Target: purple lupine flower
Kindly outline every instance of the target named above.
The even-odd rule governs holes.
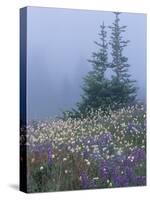
[[[134,169],[128,166],[125,166],[123,172],[124,170],[124,174],[129,178],[131,182],[134,182],[135,180],[135,174],[133,170]]]
[[[122,185],[122,187],[131,185],[135,185],[137,181],[136,180],[136,176],[133,166],[131,166],[129,162],[125,162],[128,160],[125,160],[123,164],[119,165],[118,164],[117,162],[116,165],[113,169],[111,175],[111,176],[113,183],[116,187],[121,187]]]
[[[90,181],[88,176],[86,172],[85,171],[80,173],[81,180],[81,184],[83,189],[88,189],[90,186]]]
[[[85,150],[83,152],[83,157],[84,159],[88,159],[89,157],[89,152]]]
[[[119,167],[124,167],[128,166],[129,167],[133,167],[134,165],[133,161],[132,163],[131,160],[130,161],[129,156],[123,154],[119,156],[117,156],[115,157],[113,162],[117,164],[115,165],[121,166]]]
[[[137,149],[134,149],[131,153],[128,158],[130,159],[130,157],[133,161],[131,162],[137,163],[141,161],[144,161],[146,158],[146,154],[144,149],[140,148],[135,148]]]
[[[51,165],[52,163],[52,153],[51,146],[49,146],[48,149],[47,154],[48,152],[48,165]]]
[[[112,141],[112,134],[110,133],[106,133],[102,134],[99,138],[98,141],[97,141],[99,146],[103,147],[107,145],[108,143],[108,142]]]
[[[116,165],[113,169],[111,174],[111,178],[114,186],[118,187],[122,187],[129,186],[130,180],[131,170],[130,172],[129,168],[124,167]]]
[[[48,147],[49,147],[49,143],[45,143],[47,142],[40,144],[36,144],[34,148],[32,149],[36,152],[42,153],[46,152]]]
[[[110,166],[108,162],[104,161],[100,164],[100,165],[99,171],[100,177],[103,182],[107,181],[107,180],[110,176],[110,167],[109,169]]]
[[[113,184],[117,187],[124,187],[129,185],[129,178],[125,175],[115,175],[117,176],[113,176]]]

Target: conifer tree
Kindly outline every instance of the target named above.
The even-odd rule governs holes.
[[[73,109],[66,114],[66,111],[63,116],[77,117],[86,116],[87,112],[92,109],[92,110],[96,110],[100,108],[105,112],[109,112],[110,109],[117,109],[126,106],[135,102],[136,98],[136,88],[134,85],[135,81],[131,80],[131,76],[129,73],[129,69],[130,65],[128,63],[128,58],[124,54],[124,48],[129,44],[129,40],[123,40],[123,34],[126,30],[126,26],[121,26],[120,23],[119,12],[114,12],[115,16],[115,19],[111,26],[109,26],[111,32],[111,36],[109,44],[111,46],[112,52],[111,51],[112,61],[108,63],[108,52],[107,33],[105,29],[104,21],[100,27],[101,29],[99,34],[99,42],[95,42],[98,48],[98,51],[92,53],[92,59],[88,60],[92,65],[92,70],[88,72],[87,76],[84,79],[84,83],[82,89],[83,89],[83,93],[81,97],[81,101],[77,105],[77,109]],[[113,74],[109,80],[105,75],[108,68],[112,69]]]
[[[108,91],[109,83],[109,82],[105,77],[105,72],[108,66],[108,55],[107,51],[108,47],[107,40],[106,42],[107,33],[105,29],[104,21],[101,26],[100,25],[101,30],[99,34],[98,33],[100,41],[98,42],[94,42],[97,46],[98,47],[98,51],[92,53],[92,59],[88,60],[91,64],[92,64],[93,68],[84,79],[84,84],[82,88],[83,89],[83,93],[81,102],[77,104],[78,109],[82,114],[85,113],[92,108],[94,110],[99,108],[100,107],[104,109],[108,106],[107,105],[110,100],[110,95]]]
[[[112,50],[112,54],[111,52],[112,57],[112,61],[110,65],[115,75],[113,77],[112,75],[111,87],[111,91],[112,101],[114,105],[123,106],[130,104],[134,102],[136,98],[136,89],[134,86],[134,82],[136,81],[131,80],[131,76],[129,73],[129,69],[130,65],[128,63],[128,58],[124,56],[123,52],[125,47],[129,44],[129,40],[124,40],[122,36],[122,35],[126,30],[126,26],[121,26],[119,22],[120,22],[120,20],[119,15],[122,14],[118,12],[114,12],[115,16],[115,20],[112,25],[108,27],[111,29],[111,37],[109,45],[110,43]]]

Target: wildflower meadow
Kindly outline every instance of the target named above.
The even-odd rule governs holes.
[[[121,109],[117,111],[111,111],[109,115],[103,115],[102,111],[98,110],[95,112],[89,112],[88,118],[74,119],[69,118],[65,120],[60,119],[47,121],[35,121],[29,124],[27,128],[27,173],[28,183],[27,187],[29,192],[44,192],[49,191],[72,190],[100,188],[106,188],[145,185],[146,183],[146,119],[145,106],[141,104],[137,104],[137,105]],[[23,140],[24,131],[22,128],[22,142]]]

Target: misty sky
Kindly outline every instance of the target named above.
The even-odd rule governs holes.
[[[91,57],[92,52],[97,50],[97,48],[93,41],[98,41],[98,33],[101,29],[99,27],[104,20],[106,26],[110,26],[114,19],[114,14],[111,12],[78,10],[63,9],[32,7],[28,7],[27,14],[27,81],[28,119],[44,119],[58,115],[63,111],[72,107],[80,100],[80,96],[82,92],[81,87],[83,81],[82,79],[91,68],[91,64],[86,61]],[[146,14],[140,14],[122,13],[120,17],[122,25],[127,25],[127,30],[124,36],[125,39],[129,39],[131,41],[124,52],[128,59],[128,63],[131,65],[130,70],[133,79],[137,80],[137,85],[139,88],[138,93],[138,97],[143,100],[146,95],[146,25]],[[108,29],[108,39],[110,35],[110,30]],[[111,56],[109,56],[109,60],[111,61]],[[112,50],[109,47],[109,52]]]

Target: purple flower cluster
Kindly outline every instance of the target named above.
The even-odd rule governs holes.
[[[134,163],[139,163],[140,161],[144,161],[146,159],[146,155],[145,150],[140,148],[137,148],[133,150],[129,156],[130,159],[130,157],[133,158]]]
[[[83,189],[96,188],[97,187],[96,182],[95,180],[90,180],[90,178],[88,176],[87,172],[84,171],[80,173],[81,181],[81,185]]]
[[[135,174],[132,168],[131,168],[127,166],[121,167],[123,166],[115,166],[117,167],[113,169],[111,179],[112,177],[112,181],[114,185],[114,186],[118,187],[122,187],[127,186],[134,185],[136,176],[135,175]]]
[[[136,185],[145,185],[146,183],[146,177],[142,175],[137,175],[135,171],[136,165],[137,164],[146,159],[145,152],[143,149],[135,149],[128,155],[130,156],[120,155],[122,156],[117,156],[114,158],[106,161],[102,161],[100,162],[99,171],[100,180],[101,180],[103,184],[106,184],[107,180],[110,180],[112,183],[114,187],[120,187]]]
[[[106,182],[108,180],[106,179],[110,179],[111,173],[111,166],[109,162],[110,161],[102,161],[100,165],[99,172],[100,177],[102,181],[102,182]]]
[[[48,152],[48,165],[51,165],[52,163],[52,149],[50,145],[48,148],[47,154]]]
[[[111,133],[106,133],[102,134],[98,140],[99,141],[97,141],[99,146],[103,147],[107,146],[107,145],[111,140],[112,142],[112,138],[113,138]]]
[[[90,181],[88,176],[86,172],[85,171],[80,173],[81,180],[81,184],[83,189],[88,189],[90,185]]]

